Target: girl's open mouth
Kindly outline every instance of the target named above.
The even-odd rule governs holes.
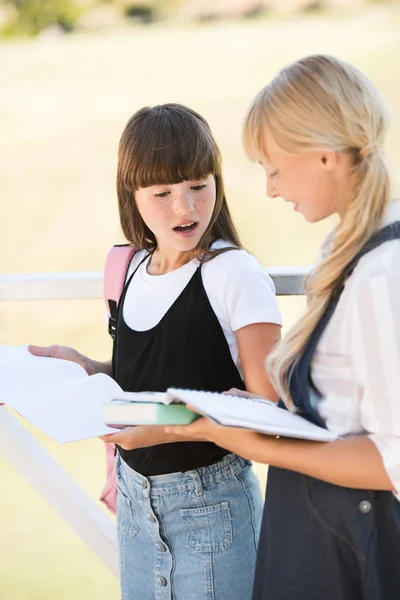
[[[190,222],[175,227],[172,229],[176,232],[181,233],[191,233],[197,228],[198,224],[197,222]]]

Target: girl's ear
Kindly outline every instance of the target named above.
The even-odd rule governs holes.
[[[330,171],[334,169],[337,165],[338,160],[338,156],[336,152],[328,150],[320,154],[320,162],[323,168]]]

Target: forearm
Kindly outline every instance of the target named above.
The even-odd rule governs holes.
[[[188,436],[165,434],[165,427],[161,425],[147,425],[145,426],[137,426],[123,429],[118,433],[101,436],[101,439],[106,442],[117,444],[126,450],[149,447],[167,443],[189,441],[195,441]]]
[[[373,442],[366,437],[359,437],[327,443],[313,442],[300,440],[284,439],[278,439],[268,440],[273,443],[272,447],[266,438],[264,453],[259,447],[258,458],[253,459],[275,466],[295,471],[341,486],[353,488],[381,490],[393,490],[393,486],[384,467],[381,457]]]
[[[165,433],[165,426],[161,425],[154,425],[152,426],[141,426],[135,428],[137,433],[135,437],[135,444],[138,444],[137,447],[148,447],[163,444],[174,442],[190,441],[190,438],[182,438],[182,436],[171,436]]]
[[[344,487],[393,491],[394,487],[386,471],[380,454],[372,441],[364,436],[322,443],[288,438],[277,438],[250,430],[230,427],[223,427],[208,419],[202,418],[187,426],[166,427],[166,430],[173,436],[180,435],[210,441],[247,459],[301,473]]]

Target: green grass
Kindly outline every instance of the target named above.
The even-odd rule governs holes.
[[[0,61],[3,83],[0,98],[0,182],[2,193],[2,217],[0,221],[1,272],[33,272],[101,269],[107,249],[120,240],[115,193],[116,150],[120,134],[130,114],[143,105],[174,101],[189,104],[208,118],[223,153],[228,197],[245,244],[266,264],[307,264],[316,260],[319,244],[333,223],[310,226],[284,203],[265,199],[265,183],[260,168],[246,161],[240,146],[240,125],[247,105],[257,91],[286,63],[308,53],[329,52],[361,67],[377,84],[393,110],[394,120],[387,146],[396,172],[400,166],[400,120],[399,13],[392,9],[375,8],[346,17],[260,20],[243,23],[208,24],[197,28],[181,28],[170,25],[127,29],[110,34],[78,36],[1,44]],[[78,538],[13,469],[0,457],[0,598],[6,600],[50,600],[118,598],[118,583]],[[101,300],[0,303],[0,343],[61,343],[75,346],[96,358],[109,357],[111,348],[104,325],[104,309]],[[98,439],[62,447],[40,436],[41,441],[94,498],[103,484],[104,451]],[[293,299],[279,299],[287,327],[299,313],[305,302]],[[257,467],[260,477],[265,480],[266,467]]]

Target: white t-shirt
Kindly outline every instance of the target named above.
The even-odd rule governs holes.
[[[282,325],[282,320],[277,304],[274,285],[272,279],[262,268],[256,258],[243,250],[232,250],[217,256],[201,266],[203,284],[212,308],[217,317],[229,346],[233,361],[240,368],[237,343],[234,332],[247,325],[260,322]],[[189,282],[199,265],[196,259],[175,270],[162,275],[150,275],[147,271],[148,257],[139,267],[132,280],[127,291],[123,308],[123,317],[126,324],[132,329],[138,331],[146,331],[156,326]],[[146,251],[139,251],[133,257],[127,275],[127,280],[146,255]],[[219,241],[213,244],[212,249],[230,246],[227,242]]]
[[[395,489],[396,498],[400,501],[400,412],[399,389],[400,348],[400,240],[382,244],[362,257],[352,274],[347,280],[336,309],[317,346],[311,365],[311,379],[324,398],[318,405],[318,411],[325,420],[328,429],[342,436],[366,435],[374,442]],[[393,202],[381,226],[400,220],[400,199]],[[326,256],[332,251],[334,232],[326,240],[322,249],[322,257]]]

